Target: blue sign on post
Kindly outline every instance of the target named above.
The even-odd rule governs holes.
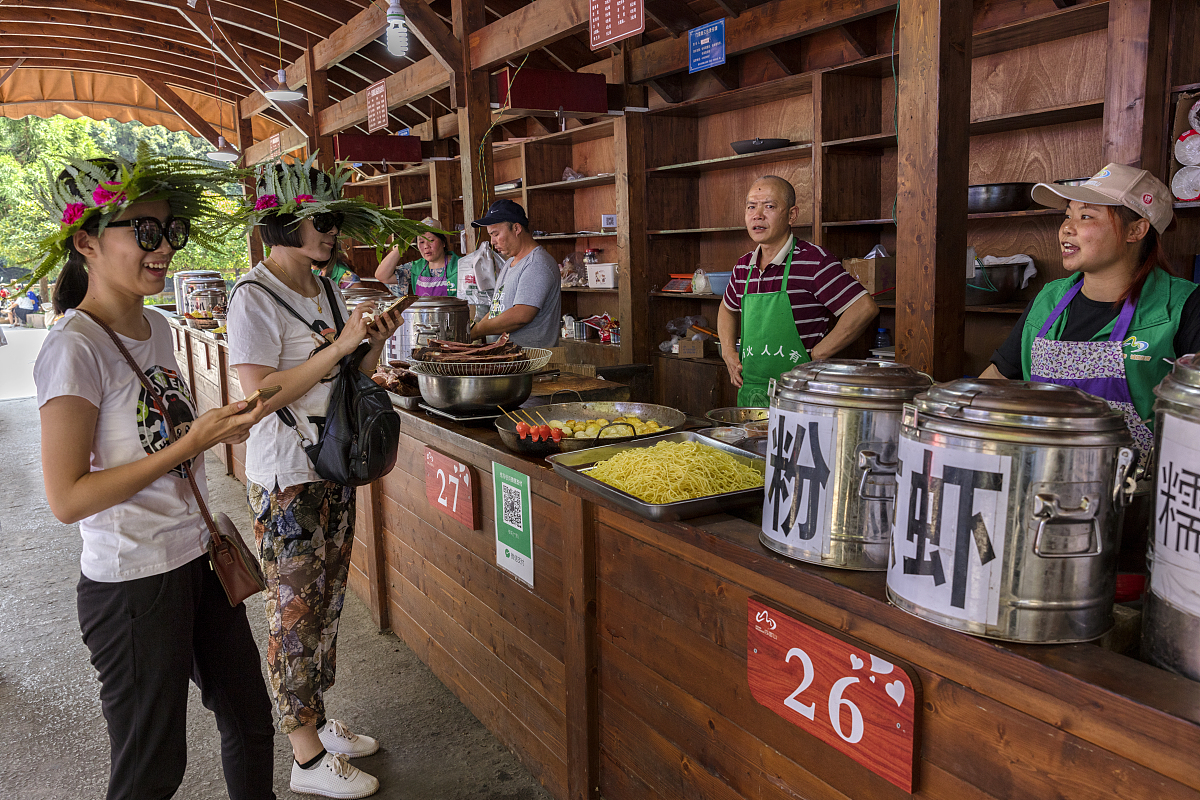
[[[721,65],[726,62],[725,53],[725,18],[692,29],[688,31],[689,51],[689,73],[693,73],[709,68]]]

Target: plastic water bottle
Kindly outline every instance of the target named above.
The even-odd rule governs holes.
[[[881,327],[877,329],[874,341],[873,347],[877,349],[891,346],[892,344],[891,338],[888,329]]]

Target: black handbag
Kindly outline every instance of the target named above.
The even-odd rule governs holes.
[[[285,406],[275,413],[300,436],[303,448],[320,478],[348,486],[361,486],[388,474],[396,464],[400,419],[392,404],[389,392],[360,371],[359,366],[371,346],[365,342],[341,360],[339,373],[331,385],[329,404],[323,421],[318,420],[318,441],[310,442],[299,430],[294,416]],[[320,323],[307,321],[270,288],[256,281],[245,281],[236,286],[253,285],[263,289],[287,312],[320,335],[324,336]],[[341,333],[344,326],[330,280],[320,275],[320,281],[329,300],[337,332]]]

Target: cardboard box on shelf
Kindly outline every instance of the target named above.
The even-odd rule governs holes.
[[[843,267],[852,275],[873,295],[896,287],[896,258],[892,256],[885,258],[862,259],[858,258],[846,258],[842,260]]]

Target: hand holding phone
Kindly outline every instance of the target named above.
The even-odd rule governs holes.
[[[274,386],[262,387],[245,398],[246,406],[239,414],[248,413],[255,409],[260,402],[268,400],[283,389],[279,384]]]
[[[385,309],[377,313],[374,318],[373,323],[374,327],[381,330],[383,325],[382,320],[384,316],[390,314],[394,311],[401,312],[412,304],[417,298],[414,296],[405,296],[399,298]]]

